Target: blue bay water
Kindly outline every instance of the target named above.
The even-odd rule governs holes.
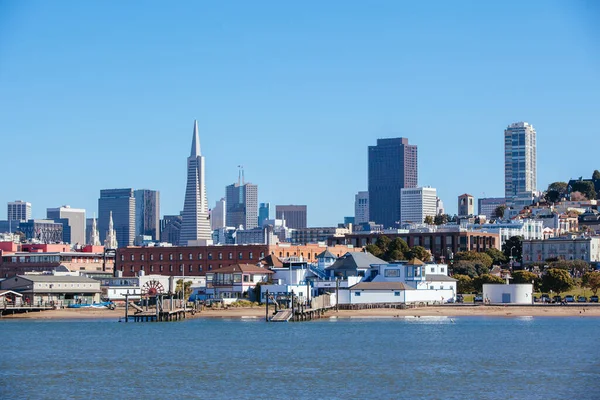
[[[126,399],[148,397],[266,399],[422,399],[600,399],[600,318],[503,318],[463,317],[459,318],[379,319],[333,319],[299,323],[266,323],[259,319],[198,319],[169,323],[118,323],[114,320],[68,321],[5,320],[0,322],[3,351],[0,360],[0,398]]]

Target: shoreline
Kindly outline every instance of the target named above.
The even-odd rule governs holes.
[[[362,318],[443,317],[600,317],[600,306],[578,305],[561,306],[557,305],[537,305],[529,306],[507,305],[462,305],[458,306],[438,306],[404,309],[376,308],[375,309],[327,311],[321,319],[358,319]],[[114,310],[104,309],[63,309],[10,314],[6,314],[0,317],[0,321],[5,320],[30,319],[35,320],[78,320],[111,319],[118,321],[124,318],[124,309],[119,309]],[[252,308],[208,309],[192,315],[188,314],[187,319],[206,318],[259,319],[265,319],[265,309],[261,307]]]

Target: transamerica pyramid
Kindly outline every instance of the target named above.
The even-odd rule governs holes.
[[[194,126],[192,143],[190,156],[187,159],[187,181],[181,227],[179,245],[183,246],[212,244],[211,239],[212,234],[209,221],[208,204],[205,182],[205,161],[201,152],[197,121],[194,121]]]

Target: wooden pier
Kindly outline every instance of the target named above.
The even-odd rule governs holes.
[[[331,305],[329,295],[324,295],[313,298],[310,302],[311,307],[307,308],[303,305],[296,304],[293,291],[291,295],[292,300],[291,303],[292,307],[278,310],[276,305],[274,314],[269,316],[269,295],[267,290],[266,297],[266,315],[265,317],[267,322],[293,322],[308,321],[321,318],[324,316],[326,311],[335,308],[335,305]]]
[[[177,300],[170,296],[167,300],[164,295],[157,295],[156,300],[156,307],[152,310],[147,307],[145,309],[128,300],[128,296],[126,295],[124,322],[129,322],[130,318],[135,322],[167,322],[185,320],[187,310],[184,308],[176,307]],[[131,316],[129,313],[129,307],[133,308],[136,311]]]

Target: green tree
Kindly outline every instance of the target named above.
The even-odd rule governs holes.
[[[512,273],[512,283],[517,284],[533,283],[535,291],[539,290],[540,281],[539,277],[535,274],[531,272],[524,270],[520,270]]]
[[[548,202],[558,202],[562,197],[566,195],[568,186],[567,182],[554,182],[549,185],[547,189],[545,197]]]
[[[597,180],[599,180],[600,178],[600,171],[598,170],[594,170],[592,177],[592,179]]]
[[[485,251],[485,255],[486,254],[492,258],[492,265],[502,265],[506,263],[507,259],[503,252],[495,248],[490,248]]]
[[[503,279],[494,275],[488,274],[483,274],[473,279],[473,285],[474,289],[478,292],[481,292],[483,284],[504,284],[505,282]]]
[[[473,284],[473,280],[470,276],[466,275],[459,274],[455,274],[452,278],[457,279],[457,292],[463,294],[472,293],[474,290]]]
[[[522,244],[523,236],[513,236],[506,241],[502,247],[502,250],[504,254],[509,262],[511,259],[511,254],[514,262],[522,260]],[[512,248],[512,255],[511,253]]]
[[[365,247],[366,251],[372,254],[376,257],[381,258],[384,256],[384,252],[375,244],[370,244]]]
[[[186,281],[184,285],[185,290],[185,294],[184,298],[188,300],[193,291],[191,288],[192,282],[190,281]],[[175,291],[177,295],[177,296],[181,296],[182,287],[183,279],[179,279],[178,281],[177,279]]]
[[[443,225],[447,223],[448,223],[448,215],[446,214],[439,214],[434,217],[434,221],[435,225]]]
[[[550,262],[549,268],[554,268],[561,269],[569,271],[577,271],[582,274],[588,271],[589,267],[589,264],[582,260],[577,259],[575,260],[558,260]]]
[[[476,252],[472,251],[463,251],[455,254],[453,259],[456,261],[472,261],[477,264],[485,266],[489,269],[492,265],[493,261],[492,257],[485,253]]]
[[[391,239],[384,235],[379,235],[375,243],[376,246],[385,254],[388,250],[389,244],[391,243]]]
[[[571,276],[567,270],[555,268],[549,268],[546,272],[542,277],[541,283],[541,287],[544,292],[553,291],[559,294],[562,292],[568,291],[570,289],[574,286],[574,282]]]
[[[505,211],[507,208],[507,206],[505,205],[500,205],[495,208],[494,215],[495,218],[502,219],[504,216]]]
[[[583,275],[582,279],[581,286],[584,287],[590,288],[593,294],[597,296],[597,293],[600,288],[600,272],[596,271],[592,272],[588,272]]]
[[[421,246],[413,246],[410,250],[407,258],[410,259],[416,258],[420,260],[425,262],[429,262],[431,259],[431,254],[428,250]]]
[[[452,266],[453,276],[457,275],[463,275],[468,276],[471,278],[475,278],[478,274],[475,262],[471,261],[459,261],[453,263]]]
[[[596,199],[596,193],[594,189],[594,184],[590,181],[586,181],[581,180],[574,182],[571,186],[571,192],[579,192],[583,195],[589,200],[593,200]]]
[[[410,254],[410,250],[407,244],[403,239],[399,238],[394,238],[396,239],[392,240],[388,247],[384,260],[388,261],[405,260]]]
[[[434,224],[434,217],[430,215],[429,215],[425,217],[424,222],[425,224],[432,225]]]

